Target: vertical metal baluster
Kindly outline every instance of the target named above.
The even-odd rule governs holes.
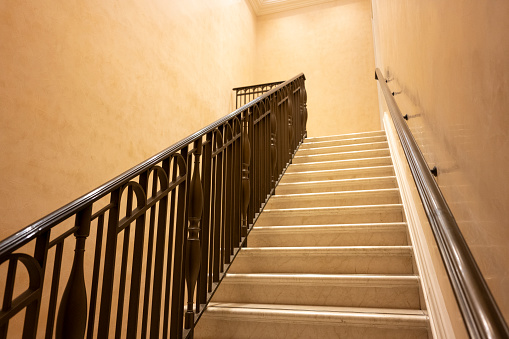
[[[168,338],[171,321],[170,320],[170,301],[172,297],[171,290],[171,283],[173,275],[172,267],[173,249],[173,234],[174,228],[173,228],[175,212],[175,207],[174,203],[175,195],[175,188],[171,192],[171,196],[167,198],[170,206],[169,218],[166,225],[168,228],[168,244],[167,248],[166,277],[164,306],[163,317],[163,332],[162,336],[164,339]],[[170,172],[171,158],[169,157],[162,161],[162,167],[169,181],[170,186],[176,179],[176,162],[174,165],[173,175],[170,179]]]
[[[59,309],[55,336],[57,339],[62,338],[83,338],[85,334],[87,317],[87,302],[86,289],[84,277],[84,259],[85,243],[90,231],[90,227],[92,210],[91,204],[76,214],[75,225],[77,229],[75,233],[76,242],[74,258],[72,267],[68,282],[63,294]]]
[[[216,155],[216,183],[215,187],[214,212],[214,254],[213,277],[213,282],[218,282],[220,277],[219,278],[221,259],[221,241],[222,219],[221,215],[222,207],[222,190],[223,168],[223,152],[219,151]],[[220,131],[218,131],[215,136],[216,140],[217,150],[219,150],[223,147],[222,135]]]
[[[119,215],[119,206],[121,189],[117,189],[111,193],[110,202],[112,206],[109,213],[105,254],[105,260],[103,274],[103,287],[101,295],[101,300],[98,329],[98,338],[107,338],[109,334],[110,318],[111,312],[112,296],[114,277],[115,263],[117,242]]]
[[[94,335],[93,331],[94,329],[96,308],[97,302],[97,297],[99,278],[99,273],[101,257],[104,225],[104,212],[98,216],[98,222],[95,247],[93,271],[90,304],[88,324],[87,338],[92,339]],[[50,336],[48,339],[52,338]]]
[[[188,146],[185,146],[181,151],[181,155],[185,162],[184,168],[179,167],[180,177],[185,175],[186,179],[179,186],[177,196],[177,202],[175,240],[174,244],[175,249],[174,266],[174,272],[172,292],[171,322],[170,333],[170,338],[177,338],[182,336],[183,312],[184,296],[182,292],[184,288],[183,261],[184,249],[186,224],[186,203],[187,179],[190,174],[188,170],[189,169],[188,158]],[[183,169],[187,172],[182,173]]]
[[[277,138],[277,120],[276,111],[277,103],[273,103],[271,108],[270,115],[270,149],[271,163],[270,167],[271,181],[271,189],[275,189],[275,187],[277,180],[276,174],[277,168],[277,148],[276,144]],[[273,97],[276,99],[276,96]]]
[[[46,325],[46,333],[45,338],[50,339],[54,336],[53,335],[57,305],[58,292],[60,276],[62,259],[63,253],[63,240],[56,244],[56,250],[55,255],[53,272],[51,286],[50,300],[48,310],[47,320]]]
[[[212,134],[210,131],[206,136],[206,140],[204,144],[204,148],[202,166],[202,172],[204,192],[204,211],[201,225],[202,235],[201,233],[202,255],[201,269],[199,277],[199,299],[197,299],[197,308],[201,303],[205,304],[207,301],[207,276],[212,272],[208,268],[209,257],[211,256],[211,251],[209,250],[209,246],[211,235],[210,227],[211,221],[211,183],[212,179],[211,174],[212,158]]]
[[[130,235],[130,231],[131,225],[127,225],[123,230],[124,234],[122,251],[121,268],[119,287],[117,306],[117,313],[115,331],[115,338],[120,339],[122,335],[122,330],[124,307],[125,292],[127,269],[127,264],[129,249]],[[132,215],[133,188],[130,184],[128,187],[128,194],[126,208],[126,219]]]
[[[307,131],[306,127],[308,115],[307,108],[307,93],[305,87],[305,79],[303,76],[302,81],[302,91],[301,89],[302,97],[302,111],[303,129],[303,133],[304,137],[307,137]]]
[[[224,169],[224,195],[223,199],[224,203],[223,213],[224,227],[224,250],[223,254],[224,264],[229,264],[231,256],[230,257],[231,233],[231,204],[232,200],[231,195],[231,185],[232,181],[231,170],[231,156],[232,158],[231,145],[232,135],[231,126],[227,123],[225,130],[225,141],[230,144],[225,147],[224,152],[225,156]]]
[[[143,338],[147,337],[148,320],[149,304],[151,287],[152,269],[152,263],[154,243],[155,223],[155,217],[156,207],[157,206],[153,205],[150,210],[149,230],[147,231],[149,232],[146,257],[145,280],[144,293],[143,303],[142,318],[142,324],[141,335]],[[153,174],[152,189],[152,197],[154,197],[157,190],[157,174],[154,170]],[[148,190],[146,190],[146,191],[148,195]]]
[[[9,261],[5,287],[2,305],[2,311],[7,312],[12,306],[12,300],[15,282],[15,279],[17,267],[17,258],[11,258]],[[9,322],[7,322],[0,326],[0,339],[6,339],[7,335]]]
[[[194,154],[195,160],[193,177],[191,181],[189,197],[189,218],[188,237],[186,247],[186,277],[188,296],[188,300],[187,309],[185,317],[185,328],[190,329],[194,328],[194,322],[193,299],[195,287],[200,268],[201,260],[201,249],[199,235],[201,218],[203,210],[203,191],[200,176],[200,157],[202,153],[202,140],[201,138],[194,142],[195,153]]]
[[[249,224],[248,217],[248,210],[250,199],[250,180],[249,176],[250,156],[250,142],[248,132],[248,117],[249,119],[248,111],[245,111],[243,119],[242,148],[242,194],[243,192],[242,200],[243,216],[242,231],[241,233],[242,237],[246,237]],[[245,244],[247,245],[247,240]]]

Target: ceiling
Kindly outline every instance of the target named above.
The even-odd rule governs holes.
[[[333,0],[247,0],[247,2],[251,7],[256,15],[258,16],[291,10],[293,9],[305,7],[328,2],[335,1]]]

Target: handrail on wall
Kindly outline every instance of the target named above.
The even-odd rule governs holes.
[[[0,287],[4,292],[0,313],[0,339],[7,338],[9,322],[24,310],[22,338],[78,338],[137,337],[140,330],[142,337],[191,338],[195,324],[229,268],[234,257],[245,243],[247,235],[306,134],[307,102],[304,74],[300,74],[275,86],[247,104],[150,158],[108,182],[0,242],[0,266],[7,269],[6,279],[0,280]],[[18,270],[23,265],[28,273],[28,281],[20,281]],[[73,265],[69,273],[63,264],[66,260]],[[62,294],[61,279],[67,282]],[[39,322],[39,314],[44,314],[47,318]],[[19,294],[24,282],[28,287]],[[87,239],[94,250],[87,249]]]
[[[509,329],[494,299],[456,222],[454,217],[428,167],[424,157],[413,136],[380,70],[376,67],[375,78],[379,82],[405,154],[434,235],[468,332],[471,338],[509,338]]]

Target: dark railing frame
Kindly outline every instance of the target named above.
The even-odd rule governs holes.
[[[375,69],[375,79],[379,82],[410,168],[439,249],[469,335],[473,338],[509,338],[509,329],[470,250],[438,185],[432,175],[424,157],[413,136],[379,68]]]
[[[276,82],[266,83],[241,87],[233,88],[233,91],[235,91],[236,99],[236,108],[238,108],[253,100],[259,96],[269,91],[275,87],[283,83],[283,81],[278,81]]]
[[[239,250],[246,243],[247,235],[306,135],[307,115],[305,77],[300,74],[280,84],[233,112],[157,154],[99,187],[0,242],[0,264],[9,264],[2,307],[0,311],[0,338],[6,338],[10,319],[26,308],[22,338],[35,338],[37,334],[48,251],[55,248],[53,272],[46,283],[51,291],[46,322],[46,337],[73,338],[93,338],[94,318],[89,316],[99,310],[98,335],[105,338],[109,332],[116,250],[118,233],[124,232],[119,291],[115,333],[119,337],[123,323],[127,323],[128,338],[137,336],[137,318],[147,315],[147,304],[140,310],[139,303],[144,292],[143,300],[148,300],[147,293],[152,293],[152,301],[162,299],[161,290],[169,298],[170,290],[169,275],[163,287],[162,275],[156,270],[169,272],[173,261],[171,306],[169,299],[152,308],[151,319],[142,323],[141,335],[158,336],[160,328],[159,316],[163,310],[166,320],[171,309],[171,326],[163,327],[163,337],[192,337],[194,327]],[[91,298],[87,297],[84,278],[85,243],[91,229],[91,221],[97,229],[92,275]],[[61,268],[64,244],[73,234],[75,238],[72,268],[59,304],[58,294]],[[129,235],[133,228],[134,240],[131,286],[128,305],[124,305]],[[28,271],[29,287],[13,300],[13,294],[18,263],[23,264]],[[51,240],[51,229],[74,217],[74,224]],[[144,258],[138,259],[143,253],[145,223],[149,228],[148,254],[155,259],[152,272],[152,259]],[[166,236],[154,238],[154,231],[166,233],[167,220],[170,220],[170,241],[165,243]],[[15,252],[35,242],[34,255]],[[107,196],[110,202],[94,211],[94,203]],[[125,217],[120,219],[121,199],[126,196]],[[164,251],[174,251],[173,259],[168,253],[167,268],[163,268]],[[144,276],[146,284],[151,284],[153,272],[153,291],[149,287],[141,288],[140,281]],[[102,285],[98,286],[99,269],[104,269]],[[127,318],[123,320],[120,311],[129,305]],[[184,306],[184,286],[187,282],[187,307]],[[142,270],[142,260],[147,260],[146,272]],[[103,249],[103,234],[107,240]],[[96,297],[101,287],[101,298]],[[153,195],[148,195],[151,186]]]

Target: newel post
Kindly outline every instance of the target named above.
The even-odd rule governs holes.
[[[250,145],[248,131],[248,114],[249,113],[245,112],[243,123],[242,140],[242,204],[242,208],[243,218],[241,234],[242,238],[247,236],[248,222],[248,208],[250,200],[250,181],[249,177],[250,155]]]
[[[69,279],[63,294],[58,314],[55,336],[58,339],[80,339],[84,338],[86,328],[87,314],[87,299],[84,275],[84,255],[86,238],[89,236],[92,210],[92,205],[90,205],[76,214],[75,225],[77,229],[75,233],[76,242],[73,263]]]
[[[202,151],[202,141],[200,137],[194,144],[195,149],[194,156],[195,160],[193,174],[190,185],[189,208],[189,219],[188,234],[186,246],[186,263],[185,274],[187,286],[188,297],[187,310],[185,316],[185,328],[190,330],[194,325],[194,315],[193,306],[194,292],[200,270],[201,256],[201,248],[199,235],[200,231],[200,224],[203,208],[204,200],[199,168],[200,168],[200,158]]]

